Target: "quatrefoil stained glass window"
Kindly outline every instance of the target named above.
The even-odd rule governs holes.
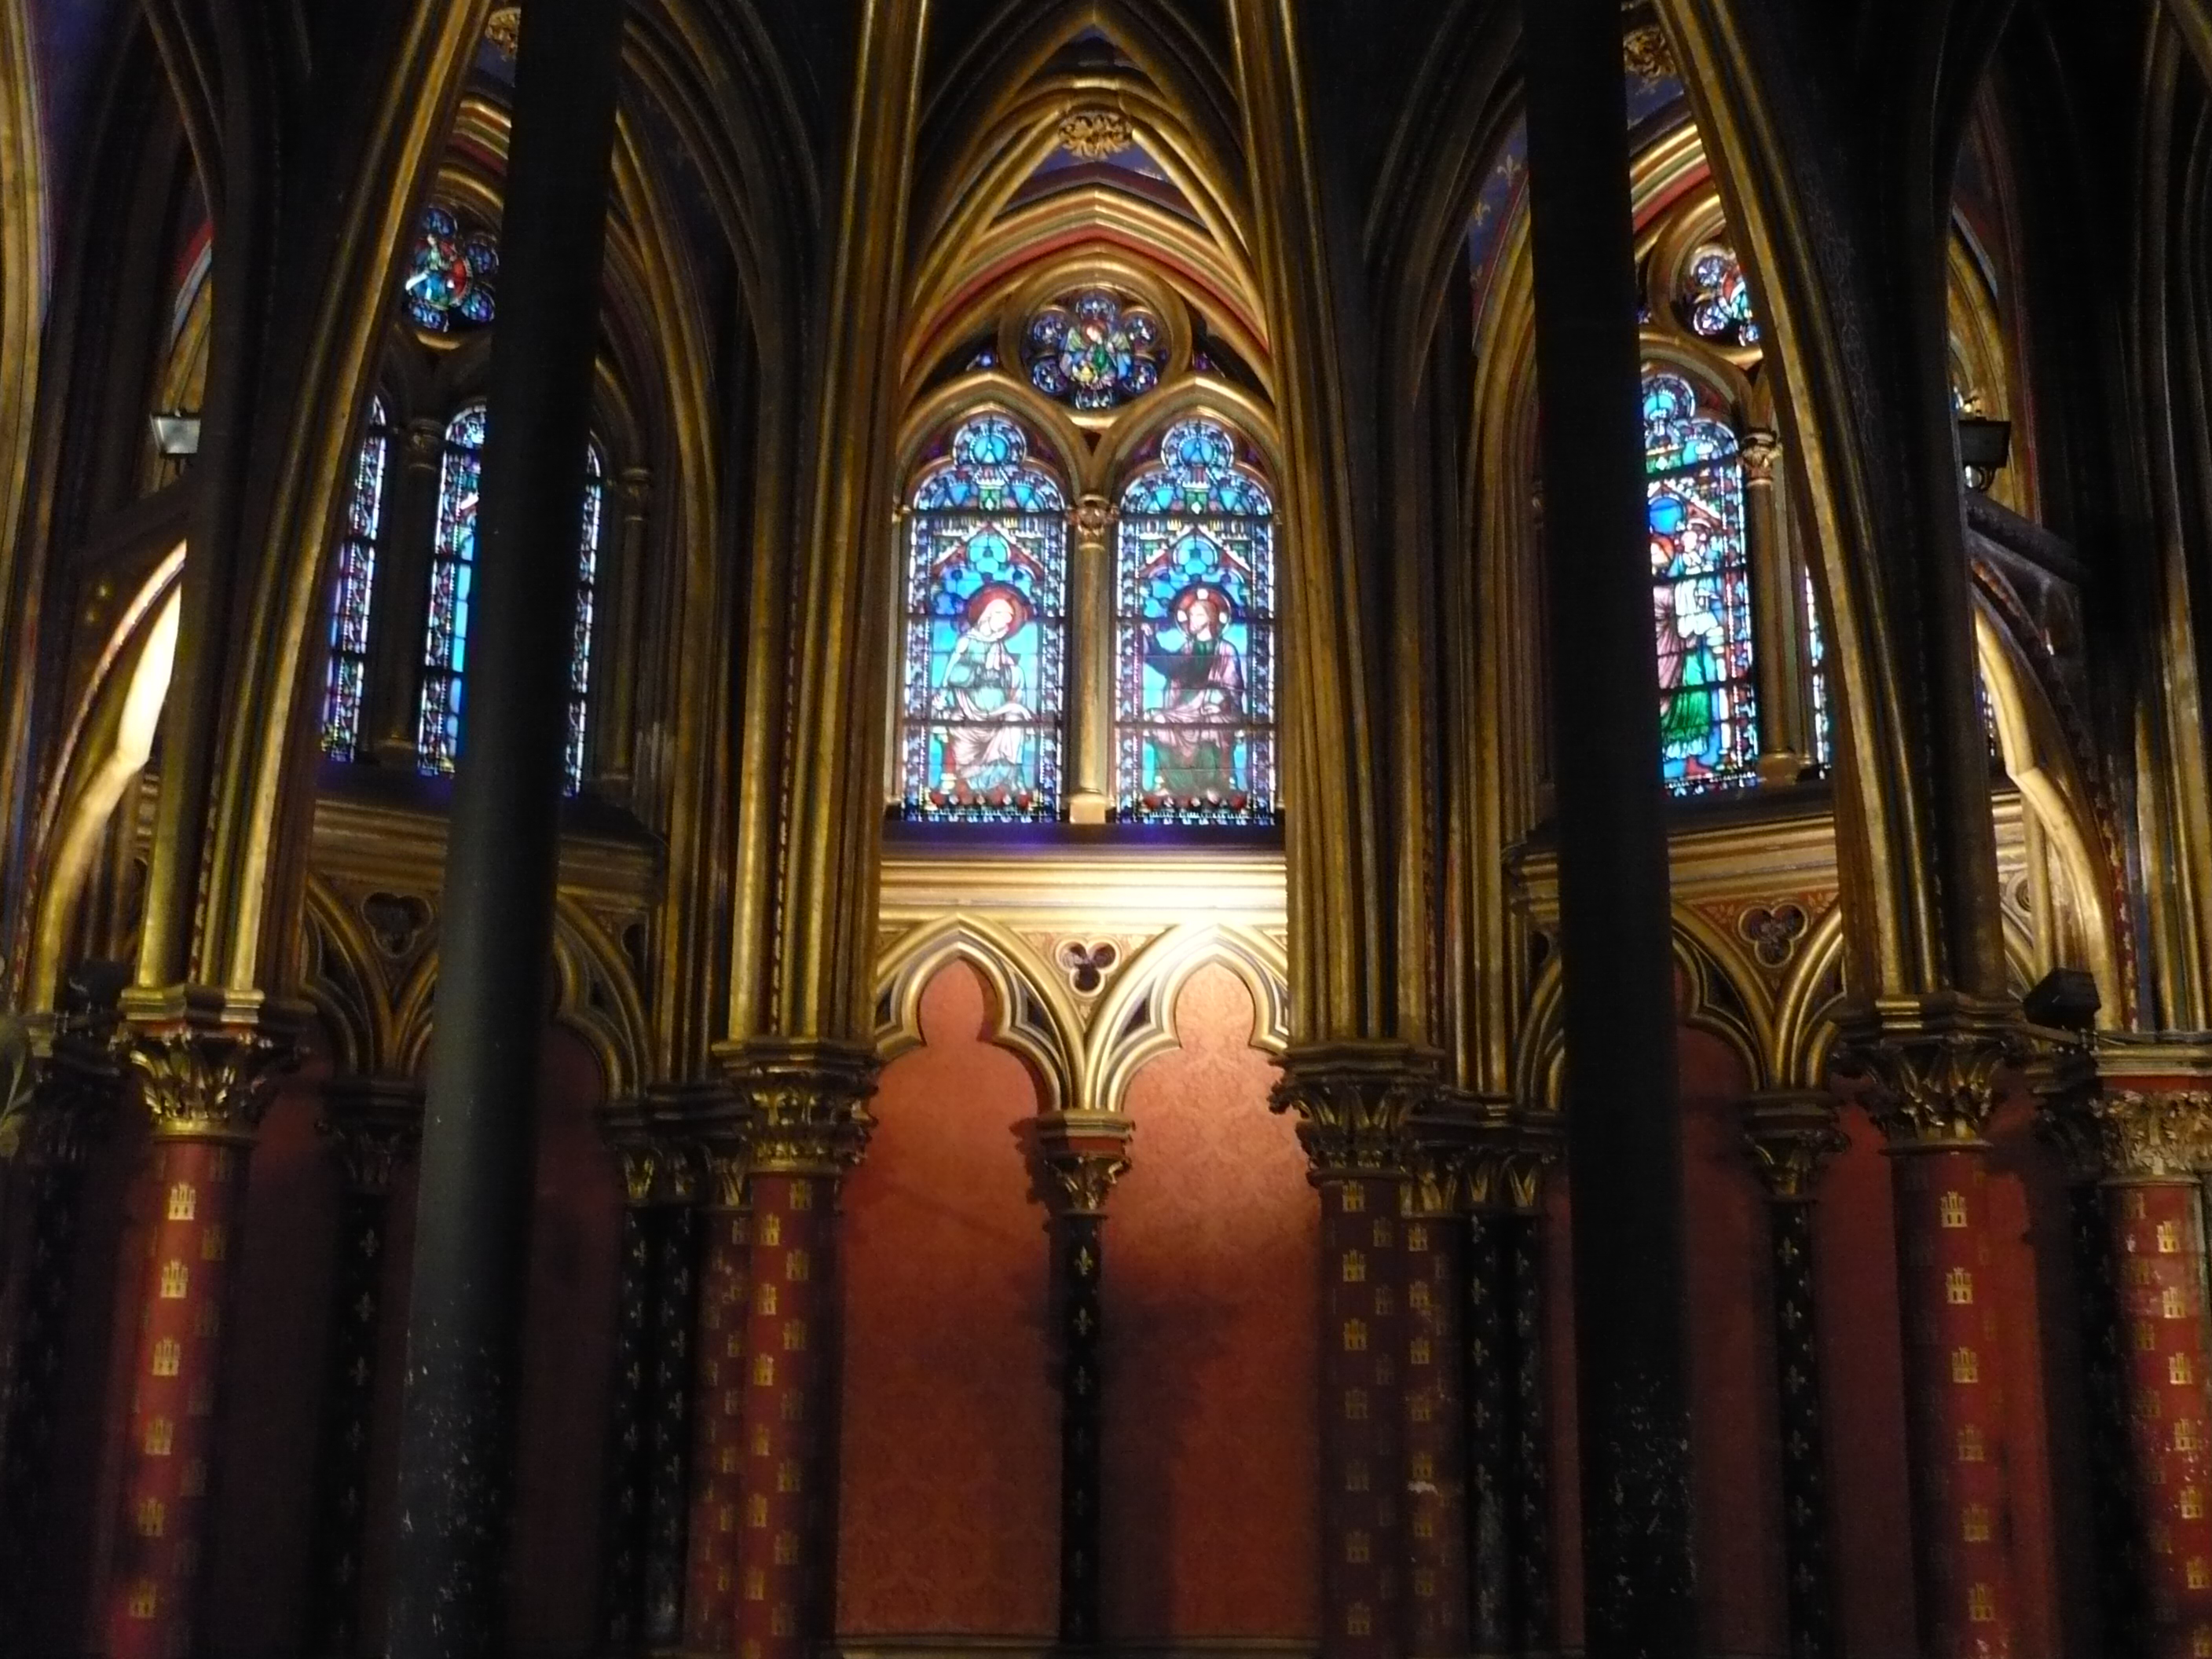
[[[464,228],[453,211],[434,204],[425,210],[410,258],[403,287],[403,303],[410,319],[429,333],[447,334],[489,325],[495,316],[495,288],[499,263],[496,240],[489,231]]]
[[[1024,357],[1031,383],[1047,395],[1085,411],[1108,410],[1152,390],[1158,383],[1165,354],[1164,331],[1156,316],[1140,305],[1127,304],[1109,290],[1091,288],[1040,310],[1028,324]]]
[[[1760,333],[1753,309],[1750,289],[1740,258],[1731,247],[1717,242],[1698,246],[1686,265],[1681,303],[1691,331],[1699,337],[1728,347],[1747,347],[1759,343]]]

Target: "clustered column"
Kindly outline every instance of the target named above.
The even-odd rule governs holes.
[[[688,1417],[697,1233],[692,1204],[698,1186],[692,1148],[665,1122],[649,1121],[646,1109],[635,1106],[610,1114],[608,1129],[621,1165],[625,1188],[617,1301],[616,1347],[610,1404],[606,1511],[602,1540],[602,1639],[608,1650],[673,1643],[678,1633],[687,1521]]]
[[[52,1437],[59,1389],[87,1156],[106,1133],[123,1084],[111,1052],[112,1012],[64,1021],[50,1042],[17,1156],[27,1174],[31,1211],[12,1295],[13,1324],[6,1340],[9,1368],[4,1382],[5,1417],[0,1423],[0,1649],[30,1644],[27,1612],[35,1595],[43,1515],[52,1486]]]
[[[695,1428],[684,1608],[684,1645],[691,1653],[727,1652],[733,1639],[736,1615],[737,1547],[744,1473],[744,1334],[749,1315],[749,1218],[745,1187],[746,1146],[732,1111],[702,1136],[708,1192],[699,1223],[701,1231],[698,1332],[695,1350]]]
[[[740,1461],[736,1626],[739,1659],[800,1659],[830,1632],[833,1573],[840,1296],[838,1279],[839,1193],[843,1170],[858,1158],[872,1122],[862,1103],[874,1085],[872,1056],[825,1045],[793,1044],[770,1050],[750,1048],[732,1058],[731,1081],[751,1113],[750,1297],[743,1332],[745,1382],[741,1415],[745,1453]]]
[[[268,1009],[236,1010],[198,988],[125,994],[125,1012],[133,1029],[127,1057],[137,1073],[153,1130],[144,1284],[131,1368],[131,1402],[120,1468],[121,1521],[101,1609],[108,1652],[115,1659],[173,1659],[194,1644],[226,1316],[247,1157],[280,1066],[291,1054],[290,1033],[272,1030]]]
[[[1401,1192],[1408,1173],[1408,1121],[1416,1109],[1440,1093],[1432,1057],[1419,1050],[1379,1044],[1314,1045],[1289,1055],[1273,1100],[1276,1110],[1295,1109],[1321,1206],[1322,1324],[1320,1334],[1322,1588],[1322,1653],[1330,1659],[1364,1659],[1403,1652],[1404,1514],[1398,1497],[1404,1482],[1402,1378],[1404,1264]]]
[[[1746,1144],[1768,1192],[1777,1383],[1782,1452],[1783,1533],[1791,1659],[1823,1659],[1836,1650],[1828,1540],[1829,1519],[1813,1252],[1814,1191],[1826,1164],[1845,1145],[1832,1097],[1812,1091],[1754,1095],[1744,1111]]]
[[[2106,1562],[2110,1612],[2124,1627],[2106,1632],[2108,1644],[2158,1659],[2189,1659],[2212,1652],[2212,1401],[2207,1389],[2208,1312],[2201,1170],[2212,1149],[2212,1094],[2189,1089],[2123,1089],[2099,1085],[2092,1074],[2045,1098],[2045,1123],[2070,1151],[2102,1213],[2107,1322],[2106,1438],[2118,1457],[2105,1475],[2119,1510],[2110,1529],[2123,1559]]]
[[[1418,1658],[1454,1659],[1468,1650],[1469,1625],[1466,1493],[1467,1476],[1461,1312],[1465,1279],[1466,1246],[1461,1220],[1468,1155],[1462,1126],[1430,1121],[1417,1126],[1415,1176],[1404,1188],[1405,1382],[1403,1396],[1409,1587],[1409,1652]]]
[[[2018,1042],[1997,1019],[1963,1007],[1935,1020],[1916,1007],[1878,1036],[1861,1038],[1847,1052],[1875,1079],[1867,1103],[1887,1139],[1893,1171],[1903,1322],[1916,1556],[1923,1651],[1942,1659],[2010,1653],[2016,1637],[2017,1607],[2008,1549],[2010,1529],[1998,1323],[1989,1279],[1990,1233],[1986,1125],[1997,1103],[1999,1072],[2019,1056]]]
[[[1468,1164],[1465,1291],[1471,1649],[1480,1655],[1551,1651],[1558,1643],[1552,1512],[1549,1380],[1545,1362],[1547,1304],[1540,1202],[1544,1173],[1557,1156],[1559,1133],[1550,1114],[1516,1112],[1501,1102],[1485,1110]]]
[[[1059,1638],[1062,1648],[1083,1648],[1097,1644],[1100,1621],[1101,1398],[1100,1356],[1103,1346],[1103,1249],[1106,1201],[1115,1182],[1127,1168],[1132,1124],[1119,1112],[1079,1110],[1051,1113],[1040,1121],[1040,1151],[1048,1177],[1045,1192],[1051,1208],[1054,1304],[1058,1312],[1061,1413],[1061,1495]]]
[[[420,1136],[422,1091],[419,1082],[396,1079],[351,1079],[326,1085],[320,1128],[333,1147],[342,1176],[316,1480],[307,1642],[309,1652],[336,1656],[351,1654],[361,1624],[361,1568],[366,1537],[370,1444],[384,1323],[384,1288],[392,1184],[413,1155]]]

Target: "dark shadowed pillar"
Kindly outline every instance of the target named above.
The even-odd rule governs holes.
[[[587,441],[622,20],[620,0],[563,0],[524,10],[502,226],[501,314],[493,337],[469,667],[441,913],[442,960],[429,1068],[409,1325],[390,1659],[475,1659],[490,1649],[501,1623],[515,1398],[567,735],[568,687],[576,599],[574,544],[586,482],[579,461]]]
[[[1640,390],[1638,308],[1620,8],[1615,0],[1526,0],[1524,39],[1551,661],[1559,870],[1569,1180],[1571,1187],[1587,1644],[1591,1657],[1688,1656],[1694,1649],[1682,1206],[1667,836],[1662,787]]]
[[[1833,1098],[1814,1091],[1778,1091],[1752,1097],[1744,1111],[1746,1144],[1769,1194],[1777,1395],[1782,1450],[1783,1536],[1791,1659],[1825,1659],[1838,1650],[1828,1542],[1830,1523],[1813,1252],[1814,1193],[1826,1163],[1848,1144],[1838,1126]]]
[[[0,1285],[0,1312],[13,1308],[12,1323],[0,1334],[0,1651],[14,1652],[30,1641],[30,1605],[40,1599],[39,1571],[46,1514],[54,1486],[53,1430],[58,1407],[88,1156],[108,1130],[124,1085],[112,1051],[112,1008],[61,1023],[41,1071],[24,1127],[18,1170],[29,1199],[27,1225],[15,1240],[0,1240],[0,1258],[9,1261],[13,1285]]]
[[[1462,1218],[1466,1151],[1459,1136],[1434,1139],[1427,1126],[1418,1127],[1415,1178],[1407,1183],[1404,1235],[1404,1435],[1409,1653],[1416,1659],[1456,1659],[1468,1651],[1469,1613],[1466,1516],[1466,1453],[1461,1312],[1467,1260]]]
[[[1119,1112],[1061,1110],[1040,1121],[1040,1150],[1047,1170],[1046,1195],[1052,1211],[1054,1303],[1057,1310],[1061,1401],[1061,1510],[1059,1639],[1063,1651],[1091,1647],[1099,1641],[1102,1389],[1103,1250],[1106,1200],[1115,1181],[1127,1170],[1133,1124]]]
[[[371,1434],[384,1328],[383,1297],[392,1182],[415,1154],[422,1117],[422,1086],[409,1079],[345,1079],[326,1085],[320,1128],[333,1146],[343,1176],[318,1456],[307,1647],[309,1653],[342,1658],[354,1650],[361,1623],[361,1571],[367,1531]]]
[[[744,1144],[734,1123],[703,1138],[707,1187],[699,1224],[702,1232],[694,1382],[695,1420],[683,1620],[684,1648],[692,1654],[726,1654],[734,1650],[737,1551],[743,1470],[744,1340],[750,1302]]]

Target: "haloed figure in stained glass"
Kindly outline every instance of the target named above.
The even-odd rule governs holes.
[[[1236,617],[1233,604],[1224,589],[1199,583],[1185,588],[1170,603],[1171,629],[1155,629],[1146,665],[1164,688],[1152,717],[1160,723],[1152,733],[1155,791],[1179,801],[1225,805],[1240,793],[1237,749],[1246,710],[1241,658],[1229,634]]]
[[[1028,434],[1004,414],[971,416],[952,432],[944,456],[926,468],[909,497],[909,541],[905,584],[899,758],[903,813],[909,817],[943,820],[1047,820],[1058,814],[1063,686],[1065,679],[1066,496],[1057,480],[1030,461]]]
[[[1675,794],[1695,793],[1753,781],[1758,754],[1748,554],[1744,526],[1742,464],[1735,434],[1726,423],[1703,411],[1692,384],[1676,374],[1654,371],[1644,381],[1648,515],[1659,695],[1662,776]]]
[[[963,623],[945,659],[937,696],[939,715],[944,719],[939,789],[948,797],[1010,802],[1024,793],[1029,778],[1025,761],[1033,714],[1025,701],[1024,656],[1036,654],[1015,643],[1033,622],[1035,611],[1019,590],[1006,582],[993,582],[977,590],[965,605]]]

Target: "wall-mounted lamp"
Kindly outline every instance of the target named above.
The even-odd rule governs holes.
[[[167,459],[182,459],[196,456],[199,447],[202,418],[197,414],[177,410],[167,413],[156,413],[149,417],[154,441],[158,453]]]
[[[1960,459],[1968,488],[1985,491],[1996,472],[2008,464],[2011,424],[2008,421],[1977,416],[1960,416],[1956,422]]]

